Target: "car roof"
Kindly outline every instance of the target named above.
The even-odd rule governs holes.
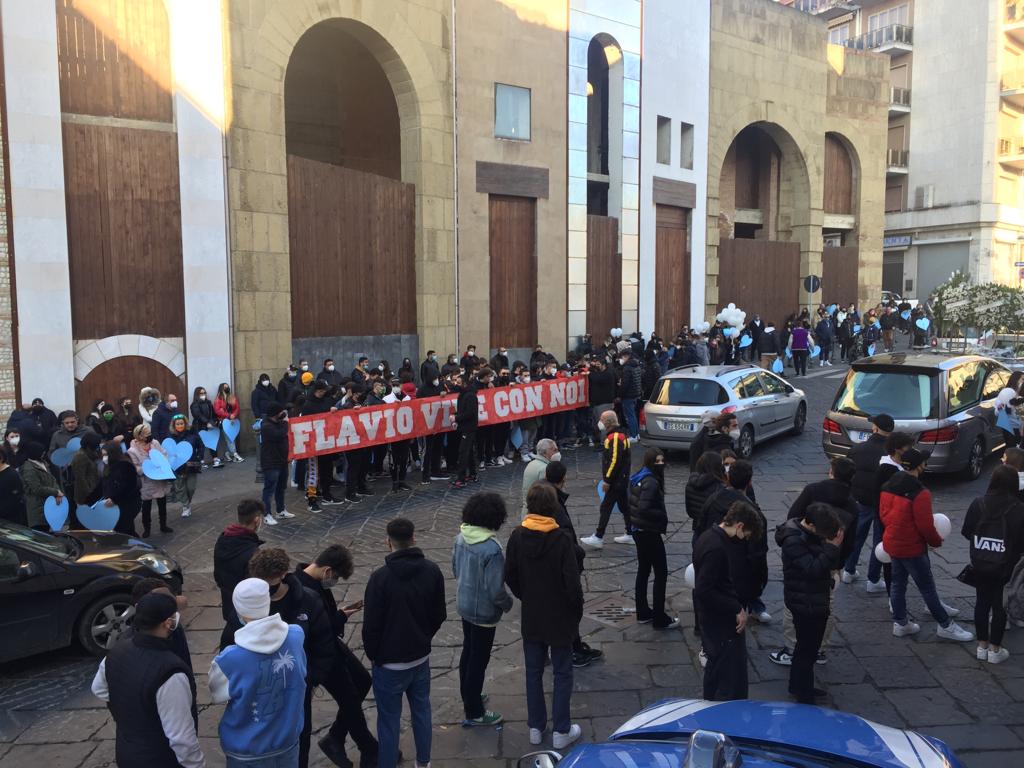
[[[939,745],[918,733],[881,725],[852,714],[801,704],[747,700],[716,702],[688,699],[673,699],[660,702],[640,712],[619,728],[612,736],[612,740],[635,738],[652,738],[659,734],[687,735],[701,729],[723,733],[735,740],[779,745],[857,759],[873,766],[900,768],[911,765],[927,768],[945,768],[948,764]]]
[[[742,365],[688,365],[673,369],[666,373],[663,378],[674,379],[691,377],[713,379],[721,378],[729,374],[750,371],[764,371],[760,367],[752,364]]]
[[[965,362],[980,361],[987,361],[1005,367],[1003,363],[989,357],[978,355],[947,355],[939,353],[885,353],[859,359],[851,365],[856,370],[868,370],[875,366],[882,367],[903,366],[913,368],[919,368],[947,371]]]

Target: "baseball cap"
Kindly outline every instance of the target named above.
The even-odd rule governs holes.
[[[894,420],[890,415],[882,413],[874,416],[869,419],[869,422],[875,425],[883,432],[892,432],[895,428]]]
[[[931,455],[930,451],[910,447],[901,457],[901,463],[904,468],[908,470],[916,469],[925,463]]]
[[[153,628],[175,615],[178,609],[175,598],[167,594],[152,592],[142,597],[136,605],[133,621],[133,625],[136,629],[145,631]]]

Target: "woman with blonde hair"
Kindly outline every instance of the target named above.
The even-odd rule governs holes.
[[[143,471],[143,463],[150,458],[151,453],[155,451],[167,455],[161,445],[153,439],[149,425],[140,423],[133,431],[133,439],[128,451],[128,456],[135,467],[136,473],[141,479],[141,510],[143,522],[143,538],[149,537],[151,530],[151,514],[153,499],[157,502],[159,524],[161,533],[173,533],[172,529],[167,526],[167,496],[171,483],[167,480],[156,480],[145,475]]]

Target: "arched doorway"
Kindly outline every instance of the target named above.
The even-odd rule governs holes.
[[[800,301],[801,253],[802,239],[798,230],[809,223],[809,183],[805,161],[794,139],[779,125],[760,122],[745,127],[736,135],[725,156],[719,180],[719,249],[718,302],[722,305],[732,302],[749,313],[771,314],[774,322],[797,309]]]
[[[121,397],[130,397],[134,405],[138,405],[139,392],[144,387],[156,387],[162,394],[175,393],[182,404],[191,403],[191,392],[187,391],[187,383],[183,377],[176,376],[169,368],[147,357],[135,356],[122,356],[103,362],[92,369],[76,386],[76,408],[82,419],[86,418],[95,402],[100,399],[116,403]],[[211,391],[217,383],[210,385]],[[187,406],[182,410],[187,414]]]
[[[404,182],[403,135],[416,127],[404,125],[395,81],[410,89],[397,56],[377,33],[353,20],[335,19],[312,26],[298,41],[289,61],[285,79],[285,120],[288,161],[288,206],[293,356],[317,361],[333,356],[344,366],[360,354],[392,359],[416,355],[416,204],[414,184]]]
[[[824,139],[823,212],[822,299],[826,304],[835,303],[844,305],[858,301],[859,263],[859,218],[858,211],[860,172],[858,159],[851,143],[839,133],[828,132]]]

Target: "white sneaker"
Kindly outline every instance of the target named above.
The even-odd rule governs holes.
[[[188,506],[183,506],[181,512],[181,517],[185,518],[191,516],[191,508]]]
[[[751,613],[750,615],[758,621],[765,624],[771,623],[772,617],[770,613],[766,610],[763,610],[757,613]]]
[[[295,515],[291,513],[286,510],[282,510],[281,512],[277,513],[277,518],[282,519],[291,519],[295,517]]]
[[[244,462],[244,458],[242,457],[236,452],[233,457],[233,461],[236,463],[240,463]]]
[[[708,659],[706,654],[703,648],[700,649],[698,657],[700,665],[703,669],[706,667]]]
[[[998,652],[990,651],[987,652],[987,661],[992,664],[999,664],[1006,660],[1010,654],[1008,650],[1003,646]]]
[[[543,731],[539,729],[531,728],[529,730],[529,740],[531,745],[541,745],[543,738]]]
[[[265,524],[273,526],[278,524],[277,519],[271,514],[266,514],[264,518]]]
[[[215,457],[215,458],[212,465],[214,468],[218,468],[222,466],[222,463],[220,458]]]
[[[886,593],[886,587],[884,581],[880,579],[880,580],[874,582],[869,580],[866,581],[866,592],[869,594],[877,594]]]
[[[976,659],[983,661],[988,661],[989,649],[987,646],[985,647],[978,646],[976,650]]]
[[[951,622],[947,627],[938,627],[936,635],[940,638],[947,639],[959,642],[965,642],[975,640],[974,634],[960,627],[955,622]]]
[[[628,544],[632,545],[636,543],[635,542],[632,536],[628,534],[623,534],[614,538],[615,543],[622,544]]]
[[[859,576],[859,572],[850,573],[844,569],[843,569],[841,573],[841,579],[842,583],[846,584],[850,584],[854,582]]]
[[[590,536],[580,538],[580,542],[585,546],[595,549],[602,549],[604,545],[603,538],[594,534]]]
[[[960,609],[953,607],[940,600],[941,604],[947,613],[949,617],[957,617],[960,613]]]
[[[581,728],[578,724],[572,724],[569,731],[566,733],[553,732],[552,742],[554,749],[564,749],[579,739],[582,733]]]
[[[916,623],[908,621],[906,624],[902,625],[894,622],[893,627],[893,635],[896,637],[901,637],[913,635],[920,631],[920,626]]]

